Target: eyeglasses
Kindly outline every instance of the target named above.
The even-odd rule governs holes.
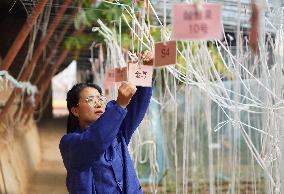
[[[87,97],[84,101],[87,103],[88,103],[89,106],[93,107],[97,107],[98,103],[102,104],[101,105],[101,106],[105,106],[107,101],[107,98],[105,96],[101,95],[99,96],[91,96]],[[78,104],[79,106],[79,103]]]

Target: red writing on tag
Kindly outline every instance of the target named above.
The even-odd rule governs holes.
[[[173,4],[173,15],[172,19],[173,27],[173,35],[174,39],[180,39],[203,40],[208,40],[221,39],[222,37],[221,11],[221,5],[217,3],[203,3],[201,9],[202,10],[198,10],[196,4],[179,3],[181,4]]]

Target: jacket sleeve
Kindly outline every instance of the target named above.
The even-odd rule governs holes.
[[[89,168],[94,161],[100,158],[100,157],[111,144],[119,132],[120,126],[127,112],[127,110],[120,107],[115,101],[112,101],[107,104],[106,110],[97,121],[91,124],[81,133],[73,133],[67,134],[61,139],[59,147],[66,168],[71,167],[80,169]]]
[[[142,121],[144,117],[150,102],[152,94],[152,87],[139,87],[141,86],[137,87],[137,91],[133,97],[132,98],[128,106],[127,107],[127,111],[128,111],[125,118],[122,123],[120,128],[125,139],[127,144],[128,145],[132,136],[134,132],[141,122]]]

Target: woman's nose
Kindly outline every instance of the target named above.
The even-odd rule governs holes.
[[[102,102],[98,100],[95,102],[95,106],[93,107],[97,108],[101,108],[102,106]]]

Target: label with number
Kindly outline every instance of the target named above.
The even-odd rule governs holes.
[[[176,52],[177,48],[176,45],[176,41],[169,41],[167,42],[160,42],[155,44],[155,56],[154,61],[155,67],[162,67],[167,65],[176,64]]]
[[[173,5],[173,15],[172,19],[173,29],[173,39],[180,39],[203,40],[208,40],[221,39],[222,37],[221,11],[221,5],[217,3],[202,3],[200,11],[195,4],[180,3]]]
[[[151,87],[152,85],[153,67],[154,66],[144,65],[139,65],[136,63],[129,63],[128,72],[129,79],[128,80],[133,84],[137,86]]]
[[[127,75],[128,71],[127,67],[124,67],[120,68],[115,68],[115,82],[119,82],[126,81],[128,80],[128,76]]]

